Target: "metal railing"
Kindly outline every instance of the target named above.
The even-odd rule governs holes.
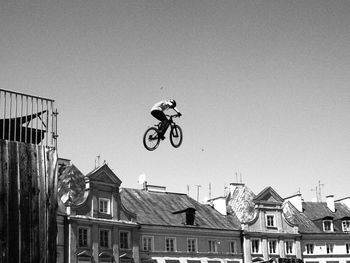
[[[58,113],[54,106],[54,100],[16,92],[0,89],[0,139],[42,145],[57,148],[57,117]]]

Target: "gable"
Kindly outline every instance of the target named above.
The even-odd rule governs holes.
[[[262,197],[260,200],[260,201],[269,202],[278,203],[279,201],[280,200],[276,200],[278,199],[270,193],[268,193],[263,196]]]
[[[269,188],[266,188],[256,196],[256,197],[253,201],[257,204],[261,203],[266,204],[272,204],[270,205],[278,204],[282,204],[283,202],[283,200],[271,187],[267,187]]]
[[[89,176],[91,182],[100,182],[106,184],[114,185],[119,187],[121,183],[121,181],[113,171],[109,168],[107,164],[104,164],[103,166],[96,169],[90,173],[89,173],[88,177]]]
[[[104,183],[109,184],[115,184],[115,180],[112,179],[108,174],[104,172],[101,172],[97,174],[92,178],[90,179],[94,179],[92,180],[102,182]]]

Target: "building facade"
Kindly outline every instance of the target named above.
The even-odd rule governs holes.
[[[137,221],[140,225],[139,233],[140,235],[140,262],[177,263],[236,263],[243,262],[243,252],[241,248],[240,235],[240,225],[237,219],[234,215],[224,216],[210,206],[201,204],[184,194],[166,192],[165,188],[155,188],[145,185],[145,189],[122,189],[121,194],[122,201],[127,209],[138,214]]]
[[[59,180],[60,209],[58,217],[58,250],[57,263],[66,262],[72,263],[89,262],[120,262],[124,263],[133,262],[138,263],[139,244],[138,229],[138,225],[136,222],[136,215],[126,209],[121,203],[119,193],[121,181],[106,164],[84,176],[74,165],[64,165],[60,167]]]
[[[334,196],[330,195],[326,197],[326,202],[304,202],[300,194],[287,198],[286,197],[286,202],[291,202],[286,207],[285,214],[299,226],[299,231],[302,236],[302,240],[301,244],[304,262],[307,263],[350,263],[350,208],[347,204],[347,199],[343,199],[338,202],[334,202]]]
[[[298,262],[302,260],[301,245],[301,235],[298,230],[298,226],[286,217],[283,212],[283,204],[284,200],[269,186],[256,195],[247,187],[243,184],[231,184],[226,200],[227,206],[227,213],[236,215],[240,219],[242,230],[242,242],[244,258],[244,262],[262,262],[266,261],[275,262]]]
[[[327,196],[327,202],[304,202],[300,194],[283,199],[273,188],[267,187],[256,195],[248,187],[241,183],[231,184],[226,196],[209,200],[207,204],[199,203],[185,194],[167,192],[165,187],[150,185],[145,182],[142,189],[121,188],[121,179],[105,164],[84,176],[69,160],[60,159],[58,193],[59,197],[57,255],[57,263],[95,262],[176,263],[217,263],[274,262],[337,263],[350,263],[350,218],[349,197],[334,202],[334,196]]]
[[[59,197],[57,259],[57,263],[104,262],[117,262],[125,263],[129,262],[142,263],[152,262],[165,263],[243,263],[243,253],[240,240],[240,223],[234,215],[224,216],[210,206],[197,202],[185,194],[173,193],[166,192],[164,187],[151,186],[145,183],[143,189],[120,188],[121,181],[105,163],[85,176],[67,160],[61,160],[59,171],[59,184],[58,193]]]

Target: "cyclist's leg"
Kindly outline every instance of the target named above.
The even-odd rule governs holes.
[[[168,120],[166,116],[163,111],[159,110],[153,110],[152,112],[151,110],[151,115],[161,122],[160,132],[161,131],[163,134],[164,130],[164,129],[167,125]]]

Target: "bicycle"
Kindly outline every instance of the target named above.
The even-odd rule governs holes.
[[[174,122],[173,118],[180,117],[177,115],[167,115],[165,116],[169,117],[168,122],[166,127],[165,127],[163,132],[160,131],[161,123],[157,124],[153,127],[149,127],[145,132],[143,138],[143,143],[146,149],[150,151],[152,151],[156,149],[159,145],[162,138],[164,138],[164,136],[170,125],[170,141],[173,147],[177,148],[182,144],[183,136],[182,130],[181,127]]]

